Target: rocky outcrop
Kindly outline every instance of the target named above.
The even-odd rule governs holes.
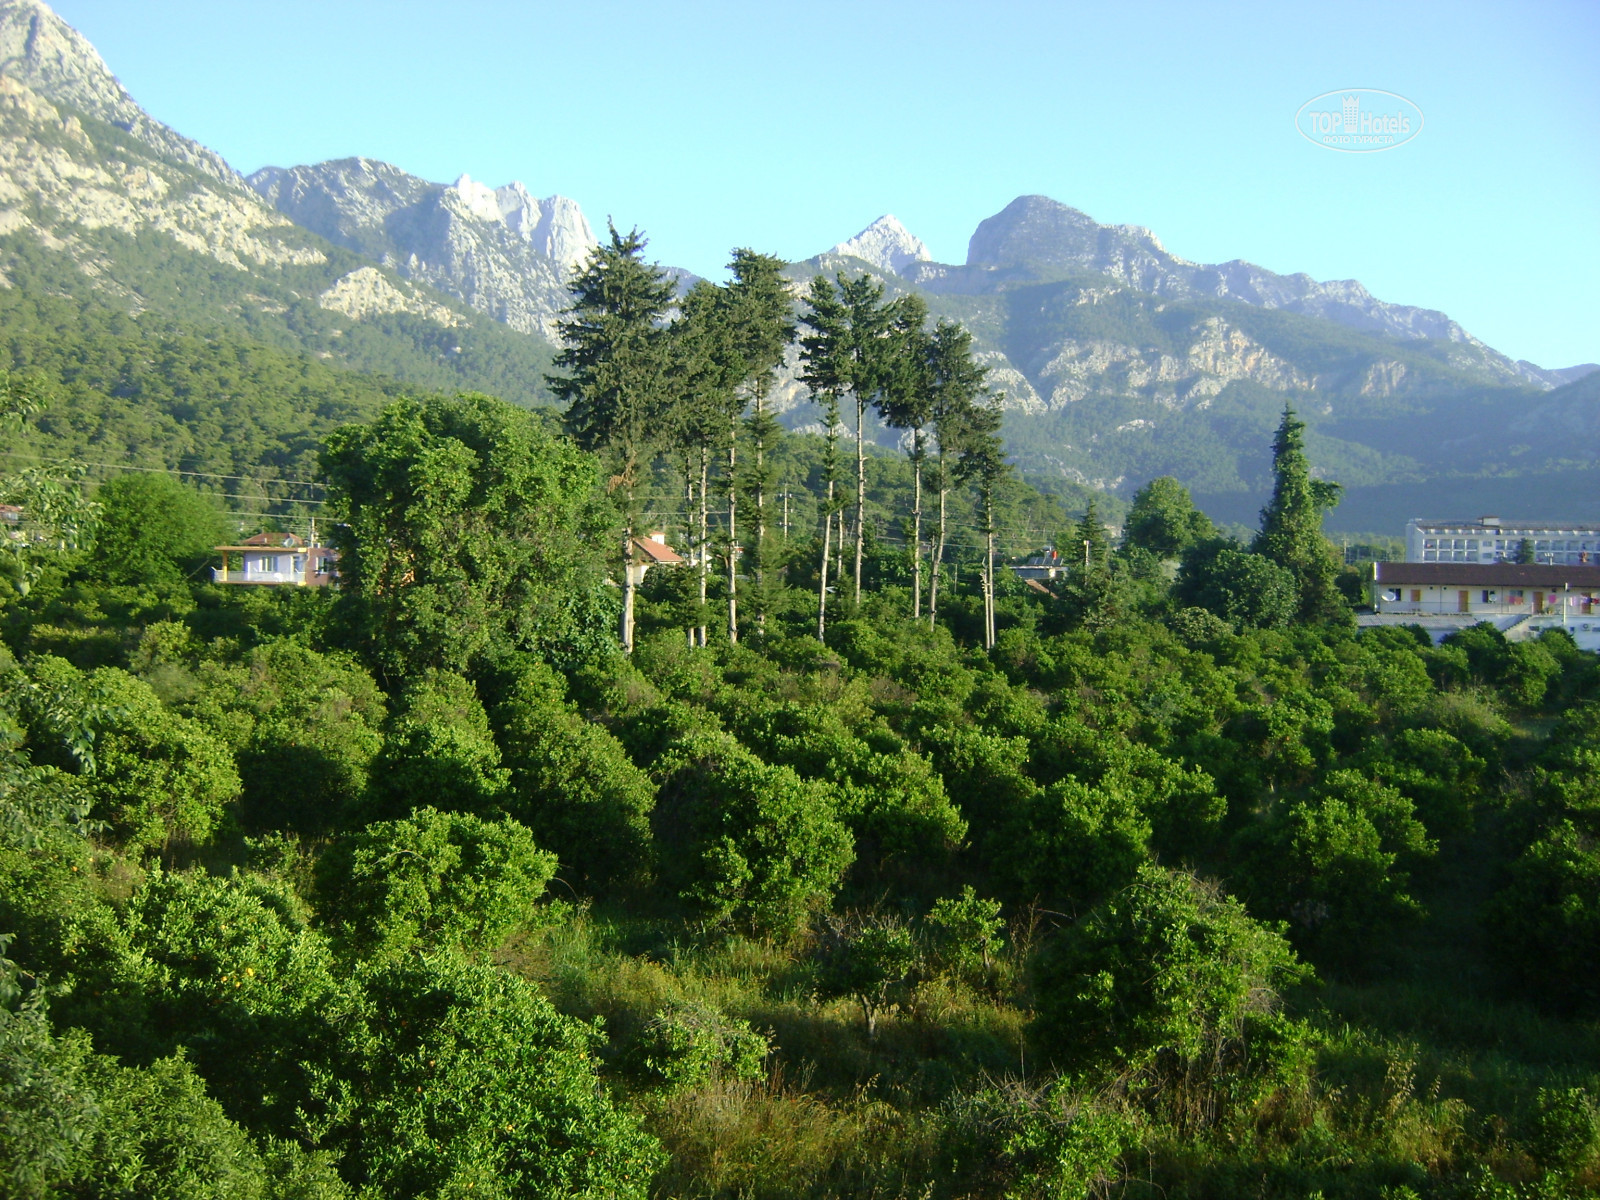
[[[446,328],[462,324],[461,318],[446,308],[409,289],[405,291],[393,284],[376,267],[363,267],[343,276],[328,290],[320,294],[319,303],[324,308],[360,320],[376,315],[406,313],[424,317]]]
[[[1051,409],[1078,402],[1095,393],[1149,399],[1171,410],[1203,409],[1233,380],[1248,380],[1276,390],[1309,390],[1315,382],[1219,318],[1207,318],[1192,331],[1187,349],[1179,354],[1140,348],[1109,340],[1065,341],[1040,373],[1048,391],[1044,407]]]
[[[858,258],[881,270],[901,274],[914,263],[931,262],[931,255],[924,243],[912,234],[890,213],[874,222],[854,237],[833,247],[831,253]]]
[[[106,153],[85,130],[82,122],[13,76],[0,74],[0,232],[30,232],[52,248],[74,251],[74,257],[94,275],[96,252],[84,245],[84,233],[108,229],[134,236],[149,232],[168,235],[183,247],[242,271],[261,266],[307,265],[327,261],[323,252],[307,245],[289,220],[263,205],[251,192],[231,180],[198,178],[188,169],[191,164],[160,156],[152,146],[149,153]]]
[[[463,174],[453,185],[430,183],[383,162],[354,158],[291,168],[267,167],[250,176],[247,183],[277,210],[304,227],[395,270],[407,278],[427,284],[516,329],[554,338],[558,314],[570,300],[564,284],[597,242],[577,203],[561,196],[535,199],[520,182],[493,189]]]
[[[238,184],[239,177],[221,156],[150,118],[131,98],[90,43],[39,0],[0,0],[0,72],[53,104],[114,125],[152,149],[158,155],[194,169],[223,183]]]
[[[1517,364],[1478,341],[1442,312],[1377,300],[1356,280],[1318,282],[1306,274],[1281,275],[1241,260],[1212,265],[1194,263],[1169,253],[1150,229],[1131,225],[1101,225],[1080,211],[1043,196],[1023,196],[980,224],[969,242],[966,277],[952,272],[938,290],[954,291],[958,280],[966,278],[973,290],[981,289],[985,275],[1000,273],[1012,278],[1046,278],[1077,273],[1099,273],[1138,291],[1162,297],[1223,299],[1294,312],[1405,341],[1427,339],[1459,346],[1458,363],[1503,382],[1554,386],[1555,380],[1531,364]]]

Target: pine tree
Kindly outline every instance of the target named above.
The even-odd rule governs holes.
[[[634,539],[638,517],[635,489],[656,447],[677,395],[674,374],[668,370],[669,346],[662,320],[673,299],[674,288],[663,269],[642,257],[647,241],[637,228],[623,236],[610,224],[609,241],[596,247],[582,271],[567,284],[573,300],[557,327],[565,348],[556,356],[555,365],[570,372],[547,377],[553,392],[567,403],[566,427],[581,447],[607,456],[613,470],[607,488],[620,502],[623,528],[620,547],[623,602],[621,637],[625,651],[633,649],[633,614],[636,583]]]
[[[813,332],[802,338],[804,379],[816,394],[831,393],[839,400],[848,393],[855,401],[856,480],[854,570],[854,598],[859,603],[864,559],[865,475],[864,423],[867,406],[883,391],[893,366],[894,305],[883,305],[884,287],[865,274],[853,279],[842,274],[837,277],[837,288],[823,276],[815,277],[806,299],[809,311],[800,318]]]
[[[1337,483],[1313,479],[1303,447],[1304,424],[1287,405],[1273,442],[1274,491],[1271,499],[1261,512],[1262,526],[1250,549],[1294,573],[1300,594],[1299,614],[1303,619],[1320,620],[1341,611],[1344,605],[1335,583],[1339,568],[1337,553],[1321,532],[1323,514],[1338,504],[1341,488]]]
[[[959,324],[941,320],[927,345],[931,407],[930,416],[937,448],[934,466],[934,482],[938,497],[938,523],[930,570],[929,603],[930,624],[936,621],[939,582],[946,544],[947,524],[947,497],[954,478],[950,463],[960,453],[963,437],[979,399],[984,393],[984,382],[987,371],[973,360],[971,351],[972,335]]]
[[[995,519],[998,486],[1010,469],[999,432],[1002,424],[1002,397],[996,393],[985,405],[974,407],[963,423],[961,447],[956,472],[961,482],[972,482],[979,494],[983,524],[985,552],[981,575],[984,610],[985,649],[992,649],[996,642],[994,571],[996,526]]]
[[[912,554],[912,616],[919,619],[921,608],[922,518],[922,483],[926,452],[926,427],[933,415],[932,341],[923,329],[927,316],[926,304],[915,294],[896,300],[892,334],[892,358],[876,403],[881,416],[891,428],[911,431],[912,439],[908,451],[913,471]]]
[[[786,265],[780,258],[737,248],[729,265],[733,278],[726,291],[729,326],[741,383],[750,400],[751,415],[746,426],[752,440],[754,463],[741,484],[752,496],[756,515],[753,557],[757,581],[758,624],[765,622],[767,538],[766,499],[770,484],[768,458],[775,446],[781,430],[767,403],[776,370],[795,334],[789,291],[781,273]],[[730,608],[730,638],[737,641],[736,611]],[[737,578],[730,561],[730,605],[736,593]],[[741,481],[730,478],[731,496]],[[737,468],[730,455],[730,473],[737,476]]]

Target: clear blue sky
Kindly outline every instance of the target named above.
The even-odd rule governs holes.
[[[713,275],[736,244],[806,258],[892,211],[944,261],[962,261],[974,226],[1021,193],[1044,193],[1104,221],[1151,226],[1172,252],[1200,262],[1244,258],[1279,271],[1360,280],[1383,299],[1443,309],[1498,350],[1553,367],[1600,357],[1600,3],[1067,4],[811,3],[548,4],[507,0],[56,0],[57,11],[93,41],[136,99],[157,118],[221,152],[241,171],[362,154],[442,182],[465,172],[494,186],[518,178],[538,193],[576,198],[595,224],[641,225],[660,260]],[[1412,99],[1427,115],[1423,134],[1405,146],[1369,156],[1331,153],[1297,137],[1293,114],[1307,98],[1345,86],[1385,89]]]

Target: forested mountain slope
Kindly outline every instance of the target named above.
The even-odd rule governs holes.
[[[0,267],[14,289],[70,297],[86,305],[199,330],[218,330],[344,366],[399,378],[419,386],[491,389],[519,403],[541,400],[550,347],[544,339],[514,330],[299,227],[272,209],[217,156],[143,114],[85,40],[36,0],[3,0],[0,10]]]

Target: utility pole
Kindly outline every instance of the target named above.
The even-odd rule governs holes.
[[[789,532],[789,494],[786,490],[782,495],[783,505],[782,526],[784,542],[787,543]]]

